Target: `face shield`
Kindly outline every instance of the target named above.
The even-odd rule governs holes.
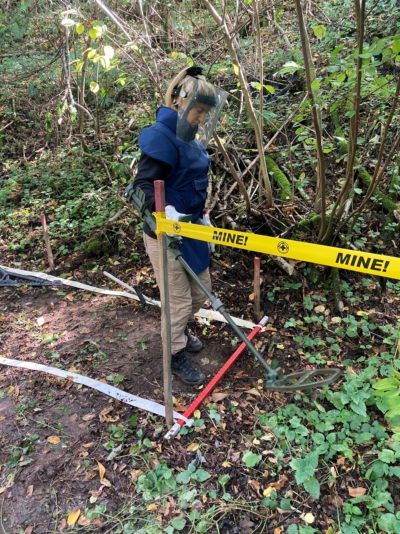
[[[176,135],[178,138],[186,142],[197,140],[206,148],[212,136],[218,122],[224,104],[229,93],[211,86],[206,92],[201,92],[200,84],[195,80],[196,83],[192,92],[191,96],[187,96],[184,90],[181,90],[178,101],[178,115]]]

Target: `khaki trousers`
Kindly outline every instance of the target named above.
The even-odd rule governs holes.
[[[171,347],[172,355],[185,347],[187,342],[185,331],[188,322],[195,313],[201,308],[207,298],[202,291],[188,275],[181,264],[176,259],[171,251],[167,250],[168,277],[171,321]],[[152,264],[158,286],[160,287],[160,257],[158,241],[144,234],[144,242],[146,250]],[[208,267],[197,276],[208,289],[211,290],[211,281]],[[161,332],[164,332],[164,314],[161,312],[162,327]]]

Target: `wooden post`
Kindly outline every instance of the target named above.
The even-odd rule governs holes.
[[[54,270],[54,260],[50,242],[47,224],[45,215],[43,212],[40,217],[41,223],[42,225],[44,238],[47,254],[49,265],[51,270]]]
[[[253,282],[254,298],[253,303],[254,309],[254,313],[257,321],[259,321],[261,317],[260,302],[260,257],[254,257],[254,275]]]
[[[168,273],[167,256],[167,246],[165,233],[159,233],[158,237],[160,256],[160,290],[161,312],[164,318],[163,325],[162,339],[163,353],[163,377],[164,399],[166,414],[166,422],[169,429],[174,425],[173,416],[172,382],[171,367],[171,322],[169,298]],[[165,212],[165,194],[164,181],[158,180],[154,182],[155,196],[155,206],[156,212]]]

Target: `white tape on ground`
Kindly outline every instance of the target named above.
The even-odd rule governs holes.
[[[0,357],[0,364],[20,368],[42,372],[63,378],[72,380],[74,382],[94,389],[124,403],[164,417],[165,417],[165,407],[151,400],[146,399],[133,395],[115,387],[85,376],[75,373],[33,362],[10,359],[4,357]],[[173,416],[175,420],[184,419],[186,423],[190,426],[191,422],[181,414],[177,412],[173,412]]]
[[[71,280],[50,275],[46,273],[28,271],[6,267],[7,266],[0,265],[2,269],[10,274],[34,276],[38,278],[50,281],[59,281],[64,285],[102,294],[133,299],[139,301],[139,298],[135,294],[123,291],[115,291],[99,288]],[[227,322],[225,318],[218,312],[214,310],[201,308],[196,315],[204,319],[211,321]],[[232,318],[236,325],[243,328],[252,329],[257,325],[253,322],[234,317]],[[148,304],[160,307],[160,301],[144,296],[145,299]]]

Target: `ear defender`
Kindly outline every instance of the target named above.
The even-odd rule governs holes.
[[[181,90],[181,84],[183,80],[186,76],[190,76],[197,79],[197,77],[202,75],[203,67],[190,67],[184,69],[173,79],[168,88],[165,97],[165,104],[168,108],[173,106],[173,99],[178,96],[186,97],[187,95],[184,96],[180,94]]]

